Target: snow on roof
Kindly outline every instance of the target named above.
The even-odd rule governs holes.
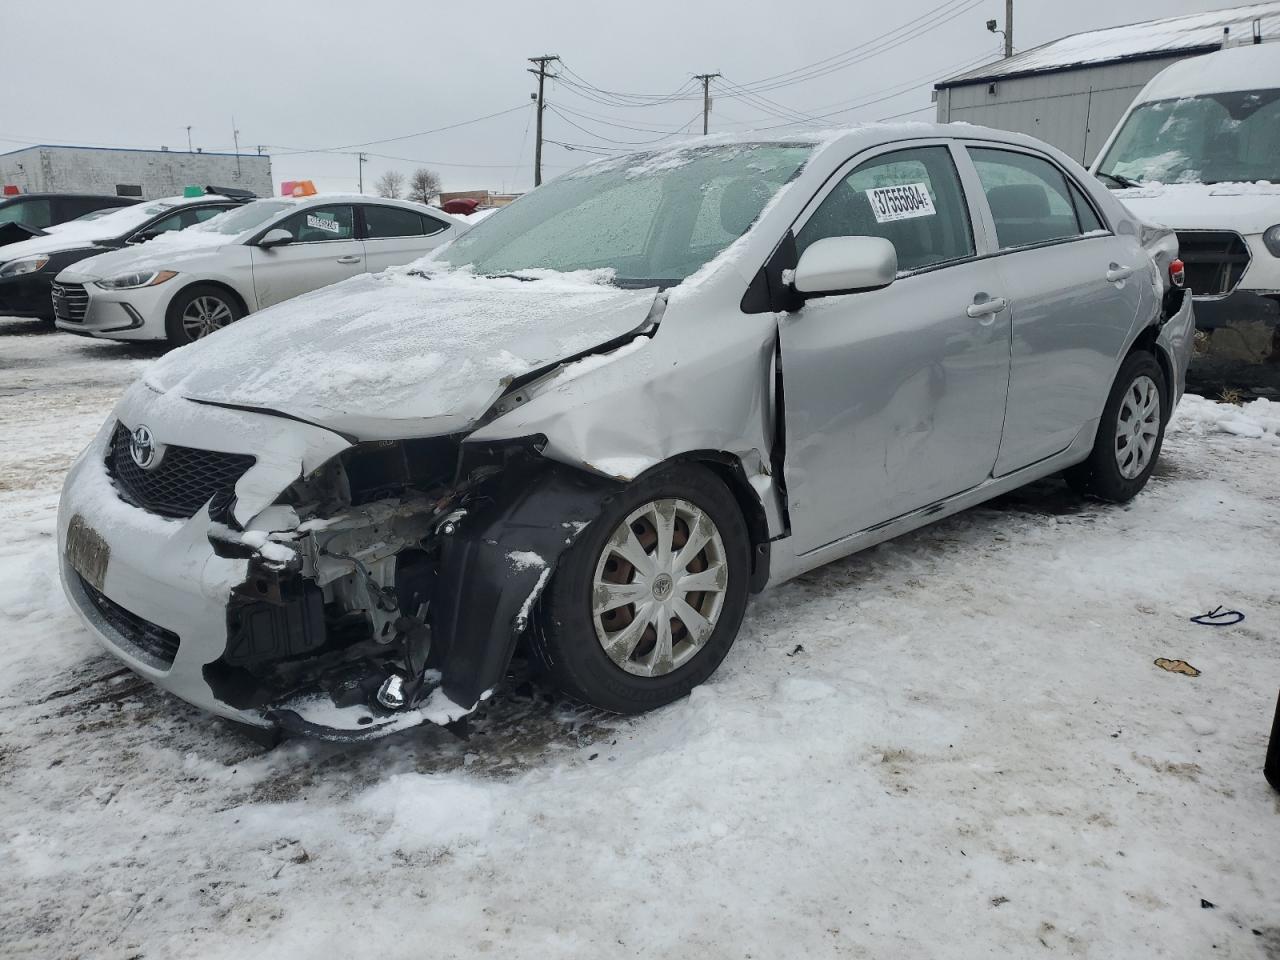
[[[1061,70],[1112,62],[1218,49],[1222,46],[1224,28],[1230,27],[1231,42],[1246,40],[1251,36],[1253,20],[1262,19],[1262,36],[1268,40],[1280,39],[1280,0],[1149,21],[1071,35],[1016,54],[1012,57],[972,69],[935,84],[938,89],[1014,76]]]

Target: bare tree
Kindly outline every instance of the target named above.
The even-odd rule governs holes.
[[[398,199],[405,184],[404,174],[394,170],[388,170],[378,178],[374,186],[377,195],[385,198]]]
[[[420,168],[411,175],[409,180],[408,199],[414,201],[426,204],[431,202],[440,192],[441,182],[439,175],[433,171],[425,168]]]

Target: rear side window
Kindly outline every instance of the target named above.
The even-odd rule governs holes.
[[[873,158],[854,170],[832,190],[796,236],[798,254],[819,239],[841,236],[876,236],[891,240],[897,252],[899,271],[909,272],[974,255],[974,246],[971,226],[959,178],[949,151],[944,145],[890,152]]]
[[[432,235],[446,229],[446,225],[440,221],[413,211],[400,208],[381,206],[366,206],[364,210],[366,233],[366,238],[371,240],[400,237]]]
[[[278,228],[288,230],[298,243],[350,240],[354,237],[353,218],[353,208],[348,205],[330,207],[311,207],[299,212],[277,224]]]
[[[1017,152],[983,148],[969,148],[995,222],[998,245],[1004,250],[1067,239],[1101,227],[1095,215],[1083,197],[1079,198],[1087,226],[1082,227],[1067,180],[1058,168],[1044,159]]]

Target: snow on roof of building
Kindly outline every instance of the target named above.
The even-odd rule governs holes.
[[[1071,35],[1016,54],[1012,57],[972,69],[935,84],[938,89],[1017,76],[1123,61],[1214,50],[1223,46],[1224,28],[1230,27],[1230,42],[1248,41],[1252,33],[1252,21],[1261,19],[1262,36],[1268,40],[1280,39],[1280,1],[1265,2],[1189,15],[1153,20]]]

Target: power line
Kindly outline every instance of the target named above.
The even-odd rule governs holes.
[[[385,138],[324,148],[300,149],[287,149],[276,155],[281,156],[296,154],[332,152],[372,145],[395,142],[454,129],[497,117],[509,114],[525,108],[525,103],[514,107],[466,120],[427,130]]]
[[[655,138],[640,141],[618,140],[593,131],[579,124],[563,113],[555,105],[550,104],[546,107],[571,126],[582,132],[611,144],[626,146],[645,146],[675,137],[686,131],[689,126],[697,120],[700,114],[696,114],[680,128]]]

